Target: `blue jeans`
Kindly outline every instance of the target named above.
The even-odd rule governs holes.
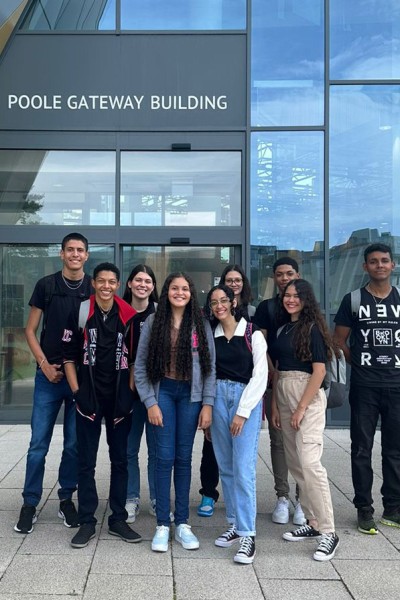
[[[218,380],[211,429],[213,447],[219,468],[226,510],[226,516],[229,524],[235,524],[239,535],[244,536],[255,536],[256,506],[256,470],[259,436],[261,424],[262,406],[261,400],[252,411],[239,436],[233,437],[230,432],[230,426],[236,413],[245,384],[227,380]]]
[[[140,481],[139,452],[141,440],[143,433],[145,427],[146,430],[146,438],[148,453],[147,470],[150,499],[154,500],[156,496],[155,485],[156,451],[155,444],[154,431],[152,425],[148,422],[147,415],[147,410],[144,404],[138,399],[134,403],[132,417],[132,424],[128,439],[128,446],[127,450],[128,462],[128,481],[127,500],[131,500],[135,498],[140,498]]]
[[[65,377],[57,384],[50,382],[39,368],[35,377],[35,381],[31,422],[31,439],[27,457],[25,481],[23,492],[24,503],[33,506],[37,506],[41,500],[45,467],[45,459],[49,449],[55,423],[61,407],[64,401],[63,448],[58,477],[60,487],[58,494],[60,500],[69,499],[77,488],[77,454],[76,431],[76,412],[70,388]]]
[[[124,418],[118,424],[114,425],[112,405],[111,410],[105,411],[100,408],[93,422],[77,412],[77,430],[79,461],[78,496],[79,507],[78,512],[80,524],[88,523],[96,524],[97,520],[95,514],[98,504],[98,497],[95,479],[95,470],[103,417],[105,422],[107,441],[111,466],[109,497],[109,505],[112,512],[108,519],[108,524],[126,520],[128,515],[125,509],[128,476],[127,467],[127,440],[131,424],[131,414]]]
[[[170,496],[172,469],[174,470],[175,504],[175,524],[179,525],[187,522],[189,515],[189,496],[191,480],[192,454],[194,439],[198,424],[198,420],[201,408],[201,402],[191,402],[190,394],[191,390],[190,382],[163,378],[160,383],[158,404],[163,416],[163,427],[154,426],[156,446],[156,501],[157,525],[170,526]]]

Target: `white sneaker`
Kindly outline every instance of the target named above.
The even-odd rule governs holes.
[[[301,502],[297,502],[295,506],[295,508],[293,518],[293,524],[296,525],[301,526],[305,524],[306,523],[306,519],[300,503]]]
[[[199,549],[199,541],[196,536],[192,533],[190,525],[185,524],[181,524],[176,527],[175,532],[175,540],[181,544],[184,549],[190,550]]]
[[[140,499],[137,497],[131,500],[127,500],[125,507],[125,508],[128,513],[128,517],[126,520],[127,523],[134,523],[140,511],[139,507]]]
[[[278,497],[274,510],[272,514],[272,522],[280,524],[287,524],[289,521],[289,500],[285,497]]]
[[[152,550],[158,552],[168,552],[169,534],[169,527],[162,525],[156,527],[156,531],[154,536],[152,540],[151,547]]]

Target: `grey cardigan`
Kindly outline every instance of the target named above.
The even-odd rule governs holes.
[[[145,405],[147,409],[156,404],[158,399],[159,391],[159,382],[152,384],[148,379],[146,367],[150,337],[155,315],[153,314],[146,319],[141,332],[137,351],[134,369],[134,375],[135,385],[141,400]],[[196,351],[196,345],[193,346],[193,361],[191,383],[191,402],[201,402],[205,405],[214,405],[216,389],[215,354],[215,348],[213,334],[209,322],[204,320],[205,329],[211,360],[211,372],[203,379],[200,366],[199,355]]]

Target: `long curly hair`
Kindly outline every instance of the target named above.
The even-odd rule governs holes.
[[[311,335],[311,329],[313,326],[317,327],[321,334],[327,350],[327,354],[329,361],[332,357],[332,349],[336,351],[334,343],[325,320],[321,312],[312,287],[310,283],[303,279],[296,279],[289,282],[284,288],[280,302],[284,313],[288,314],[283,305],[283,299],[287,289],[291,286],[295,287],[297,295],[303,304],[303,307],[300,313],[298,324],[294,330],[293,341],[295,349],[295,355],[301,361],[308,361],[312,360],[312,356],[310,347]]]
[[[157,284],[155,275],[153,271],[149,266],[142,264],[138,264],[132,269],[126,282],[123,298],[127,303],[131,304],[132,300],[132,293],[131,289],[127,284],[132,281],[137,274],[141,272],[148,274],[152,280],[154,287],[149,297],[149,302],[158,302],[158,297]]]
[[[188,284],[191,296],[189,301],[185,308],[177,342],[176,363],[176,373],[179,378],[191,380],[192,376],[192,339],[194,330],[197,335],[198,345],[198,351],[202,375],[206,377],[211,371],[211,359],[205,329],[205,324],[198,301],[193,281],[190,276],[182,272],[178,272],[169,274],[162,287],[157,311],[155,315],[150,338],[146,368],[149,380],[153,383],[159,382],[171,366],[171,345],[172,311],[168,296],[169,289],[174,279],[181,278],[185,279]]]

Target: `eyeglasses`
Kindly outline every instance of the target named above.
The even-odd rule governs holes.
[[[210,301],[210,307],[212,308],[216,308],[219,304],[224,305],[228,304],[230,301],[231,300],[227,297],[224,297],[219,300],[214,300]]]
[[[227,285],[238,284],[242,283],[243,279],[238,277],[237,278],[233,278],[225,279],[225,282]]]

